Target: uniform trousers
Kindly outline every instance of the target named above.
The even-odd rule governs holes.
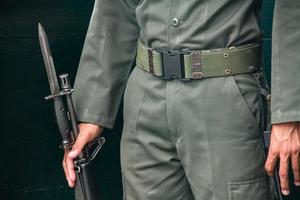
[[[200,80],[182,81],[177,79],[169,80],[163,80],[135,66],[127,83],[124,96],[124,125],[121,143],[121,161],[124,196],[124,200],[258,200],[273,200],[270,194],[269,179],[264,170],[265,155],[261,138],[261,126],[262,104],[259,89],[259,85],[253,74],[242,74],[223,77],[205,78]]]

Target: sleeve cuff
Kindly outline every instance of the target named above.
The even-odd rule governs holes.
[[[292,111],[286,113],[280,112],[275,112],[271,114],[271,123],[274,124],[289,122],[291,122],[300,121],[300,112]]]
[[[81,122],[94,124],[99,125],[106,128],[113,129],[115,122],[115,118],[107,116],[100,114],[95,114],[89,110],[85,110],[81,111],[76,111],[77,121]]]

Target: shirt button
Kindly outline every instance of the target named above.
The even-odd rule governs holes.
[[[179,22],[178,18],[173,18],[171,22],[171,23],[174,27],[178,26]]]

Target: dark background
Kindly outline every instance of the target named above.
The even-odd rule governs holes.
[[[60,140],[56,127],[51,102],[47,102],[42,98],[50,93],[37,36],[37,23],[41,22],[46,30],[56,66],[57,74],[68,72],[73,82],[76,72],[86,32],[93,6],[94,0],[0,0],[0,125],[1,129],[0,150],[0,200],[52,200],[73,199],[73,192],[67,186],[61,165],[63,153],[58,147]],[[120,173],[119,152],[119,142],[121,134],[122,120],[119,113],[117,125],[114,131],[106,131],[107,142],[96,161],[97,167],[97,177],[100,182],[99,189],[104,200],[122,200],[122,189]],[[262,30],[264,34],[264,58],[269,80],[270,76],[271,25],[274,0],[264,0],[262,16]],[[287,199],[292,200],[300,199],[299,189],[291,194]]]

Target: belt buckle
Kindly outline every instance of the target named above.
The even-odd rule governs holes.
[[[183,56],[184,54],[178,52],[170,51],[161,51],[162,59],[163,70],[163,74],[162,78],[165,79],[169,80],[170,79],[178,79],[184,81],[189,79],[184,78],[183,63]]]

